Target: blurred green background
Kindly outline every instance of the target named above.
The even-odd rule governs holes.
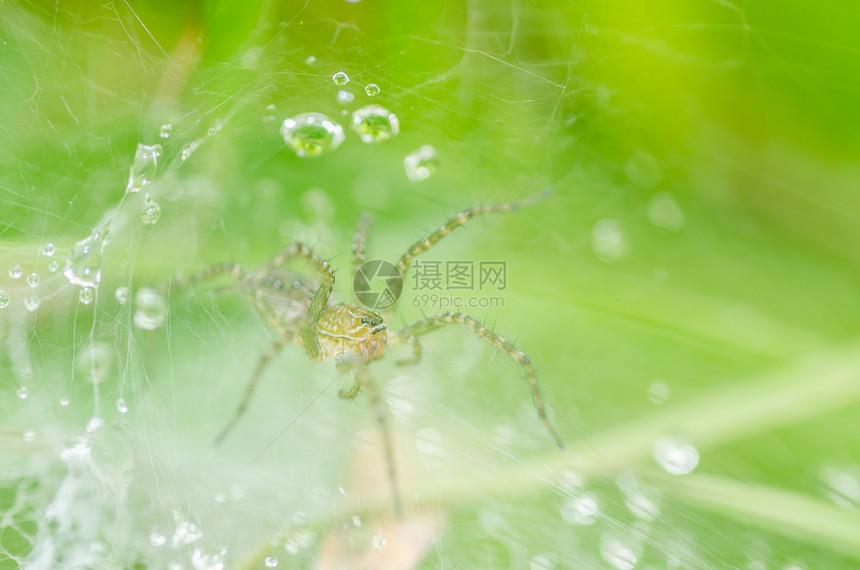
[[[0,568],[285,567],[346,567],[495,568],[852,568],[860,562],[860,367],[858,278],[860,14],[851,2],[600,2],[329,2],[8,2],[0,5],[0,286],[12,299],[0,315]],[[520,212],[476,218],[425,255],[426,260],[505,261],[508,281],[500,306],[468,311],[529,354],[567,450],[558,450],[538,419],[520,368],[467,331],[451,328],[426,337],[423,362],[407,369],[394,365],[402,350],[371,367],[389,406],[408,517],[393,520],[370,398],[344,402],[335,393],[352,381],[290,345],[270,365],[247,414],[222,447],[211,443],[235,407],[255,364],[275,337],[248,301],[210,285],[169,294],[166,324],[149,331],[133,324],[141,303],[116,301],[116,288],[160,287],[214,263],[233,261],[254,270],[293,240],[303,240],[336,268],[338,299],[352,302],[351,239],[361,213],[373,215],[369,257],[391,260],[465,207],[520,200],[550,187],[552,196]],[[278,132],[283,120],[305,112],[324,113],[346,129],[343,145],[317,158],[300,158]],[[73,247],[97,228],[110,231],[99,260],[101,283],[91,304],[61,274]],[[378,144],[364,144],[349,127],[353,110],[379,104],[399,117],[400,135]],[[163,146],[149,184],[139,193],[124,194],[138,144]],[[424,144],[436,148],[439,169],[425,181],[409,181],[403,159]],[[386,320],[393,330],[440,309],[412,305],[421,292],[409,288]],[[141,223],[146,193],[159,205],[157,223]],[[41,300],[35,313],[24,307],[32,293]],[[351,77],[344,87],[332,81],[339,70]],[[42,279],[34,289],[25,280],[33,271]]]

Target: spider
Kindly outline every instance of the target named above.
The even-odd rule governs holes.
[[[415,322],[396,332],[388,329],[381,314],[347,303],[333,303],[330,298],[335,280],[332,266],[298,241],[286,247],[259,269],[248,273],[237,263],[217,264],[179,281],[182,288],[228,273],[237,283],[232,289],[249,298],[276,335],[276,340],[260,358],[234,414],[216,438],[216,444],[223,441],[243,415],[266,367],[286,344],[297,344],[315,361],[334,359],[337,370],[355,375],[352,387],[338,392],[341,398],[352,399],[363,389],[370,395],[383,436],[383,443],[396,510],[401,511],[390,431],[382,402],[367,367],[370,363],[385,356],[388,346],[409,345],[412,350],[411,358],[398,361],[400,365],[417,364],[422,352],[419,337],[450,325],[462,325],[494,347],[506,354],[524,369],[539,416],[558,446],[564,448],[563,442],[548,418],[540,393],[534,368],[527,355],[473,317],[459,312],[447,312]],[[543,198],[542,193],[521,201],[474,207],[462,211],[434,232],[412,244],[395,265],[403,278],[414,258],[430,249],[444,237],[476,215],[509,212],[532,204]],[[355,271],[364,264],[369,222],[364,217],[359,224],[353,244],[353,264]],[[304,259],[320,274],[319,281],[284,271],[283,265],[294,258]]]

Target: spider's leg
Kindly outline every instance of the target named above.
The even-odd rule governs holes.
[[[397,364],[401,366],[409,366],[417,364],[420,360],[422,355],[422,347],[419,340],[415,336],[398,334],[393,331],[388,331],[388,346],[399,346],[405,344],[411,345],[413,353],[411,358],[402,359],[397,361]]]
[[[224,427],[215,440],[215,445],[220,444],[232,429],[244,413],[250,401],[265,368],[270,362],[280,351],[287,342],[287,337],[281,336],[260,358],[239,405],[228,424]]]
[[[510,202],[502,204],[472,207],[461,212],[428,236],[415,242],[401,257],[397,265],[400,275],[404,278],[413,258],[429,250],[444,237],[476,215],[496,212],[500,213],[516,210],[530,205],[544,198],[548,194],[544,192],[517,202]]]
[[[354,237],[353,246],[353,274],[357,273],[358,270],[365,261],[365,252],[367,241],[367,236],[371,221],[370,214],[364,213],[361,217]]]
[[[276,269],[280,267],[290,259],[296,257],[300,257],[311,263],[322,276],[321,281],[310,304],[306,320],[301,327],[301,333],[305,348],[312,360],[318,360],[322,354],[317,334],[317,324],[328,303],[334,284],[334,274],[330,265],[302,244],[297,242],[287,247],[280,252],[266,264],[246,277],[242,283],[252,290]]]
[[[391,486],[395,510],[398,517],[402,517],[403,511],[395,465],[394,450],[391,431],[383,402],[369,373],[367,364],[360,356],[352,354],[342,354],[335,359],[337,369],[343,372],[353,371],[355,375],[355,383],[351,392],[357,393],[360,387],[364,387],[369,395],[376,414],[376,419],[382,435],[389,480]]]
[[[490,330],[478,320],[462,313],[448,312],[406,326],[399,334],[406,337],[411,336],[417,337],[452,324],[463,324],[471,331],[483,339],[495,348],[504,352],[525,369],[528,381],[532,391],[538,414],[559,447],[564,449],[564,444],[549,420],[544,409],[543,401],[538,387],[536,375],[531,361],[525,354],[503,338]]]
[[[244,276],[244,271],[240,265],[232,262],[225,262],[211,266],[187,276],[183,276],[177,277],[174,281],[175,285],[182,289],[187,289],[198,283],[216,278],[224,274],[229,274],[233,280],[237,280]],[[162,292],[166,292],[166,286],[162,288]]]

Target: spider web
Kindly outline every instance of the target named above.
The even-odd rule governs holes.
[[[757,4],[707,0],[683,4],[483,2],[374,5],[369,2],[206,4],[17,2],[0,4],[0,304],[0,568],[212,568],[293,567],[768,568],[845,567],[856,560],[860,478],[852,430],[857,418],[855,318],[858,303],[852,292],[858,210],[847,189],[856,183],[856,31],[834,3],[813,16],[772,12]],[[182,276],[227,260],[254,271],[290,242],[300,240],[336,267],[335,297],[352,303],[351,239],[359,217],[370,212],[369,257],[395,262],[405,249],[466,207],[521,200],[550,187],[554,195],[521,211],[473,220],[421,258],[435,264],[504,262],[508,282],[503,290],[423,289],[411,279],[386,323],[392,329],[445,310],[466,311],[512,341],[534,360],[545,401],[569,448],[559,452],[537,418],[522,368],[463,329],[426,336],[421,364],[398,368],[401,349],[371,367],[389,414],[409,516],[394,520],[371,398],[340,401],[336,390],[352,385],[330,362],[312,363],[298,346],[287,346],[268,368],[246,414],[221,447],[212,441],[231,416],[255,365],[276,337],[226,278],[181,289]],[[318,157],[299,157],[285,145],[280,124],[303,113],[323,113],[347,132],[342,145]],[[401,133],[387,141],[366,145],[350,127],[354,110],[378,104],[397,116]],[[297,262],[286,269],[313,278],[310,268]]]

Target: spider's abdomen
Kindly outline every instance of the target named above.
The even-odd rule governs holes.
[[[355,306],[344,303],[328,307],[321,317],[317,325],[318,337],[322,352],[320,361],[343,354],[358,354],[367,362],[381,358],[385,353],[387,342],[387,328],[378,314],[363,310]]]

